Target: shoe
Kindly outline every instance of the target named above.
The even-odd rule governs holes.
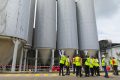
[[[61,75],[64,76],[66,75]]]

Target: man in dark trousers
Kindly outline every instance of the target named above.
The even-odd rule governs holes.
[[[89,56],[86,56],[85,65],[85,77],[89,77],[90,73],[89,71],[90,67],[89,69],[90,62],[90,60]]]
[[[109,78],[107,69],[106,68],[106,64],[105,57],[106,56],[102,55],[102,66],[105,73],[105,76],[103,77]]]
[[[72,59],[73,70],[73,74],[75,74],[76,65],[75,62],[75,55]]]
[[[117,58],[116,60],[114,56],[113,58],[113,62],[112,60],[113,63],[114,75],[118,75],[118,63]]]
[[[65,54],[60,51],[59,53],[61,57],[60,56],[60,61],[59,62],[60,66],[59,77],[61,74],[62,72],[62,76],[66,76],[64,75],[64,71],[63,71],[66,59],[66,58]]]
[[[78,54],[75,58],[76,68],[76,77],[78,77],[78,74],[81,78],[82,76],[81,70],[82,66],[81,68],[82,64],[82,59]]]
[[[65,64],[66,68],[66,75],[70,75],[70,61],[69,56],[67,56]]]

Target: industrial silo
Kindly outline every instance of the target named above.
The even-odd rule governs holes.
[[[80,50],[83,50],[87,53],[91,55],[94,55],[99,48],[98,42],[98,38],[97,29],[95,16],[94,7],[94,0],[79,0],[77,3],[77,9],[78,27],[79,33],[78,31],[79,35],[79,44]]]
[[[51,49],[56,49],[56,0],[38,0],[37,3],[36,16],[36,20],[35,33],[34,46],[38,51],[39,55],[42,60],[42,63],[45,65],[50,57],[51,53]]]
[[[0,0],[0,44],[1,42],[0,49],[0,55],[2,55],[2,58],[0,58],[0,64],[8,64],[12,59],[12,71],[15,71],[15,67],[17,56],[18,51],[21,45],[27,44],[26,43],[28,40],[28,32],[30,27],[29,27],[30,11],[31,0]],[[13,59],[11,58],[13,57]],[[13,56],[12,55],[13,53]]]
[[[76,5],[74,0],[58,0],[57,5],[57,48],[65,51],[65,53],[71,57],[74,55],[75,50],[79,49],[78,48],[78,38],[77,25],[76,10]]]

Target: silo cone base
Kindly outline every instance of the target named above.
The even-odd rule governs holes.
[[[48,62],[50,58],[51,52],[51,50],[49,49],[39,49],[39,54],[43,64],[46,65]]]
[[[5,65],[7,65],[12,59],[13,52],[14,46],[13,41],[10,39],[4,39],[0,38],[0,56],[1,54],[0,59],[0,64]]]

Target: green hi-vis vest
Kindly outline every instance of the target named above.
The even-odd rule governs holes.
[[[90,58],[87,58],[86,62],[85,60],[85,65],[89,66],[90,64]]]
[[[75,57],[75,62],[76,66],[81,66],[80,59],[81,61],[80,57]]]
[[[110,61],[110,65],[113,65],[112,60],[111,58]]]
[[[106,66],[105,63],[105,58],[103,58],[102,61],[102,66]]]
[[[61,58],[59,63],[61,64],[65,64],[66,58],[66,56],[62,55],[61,54]]]
[[[72,63],[75,64],[77,64],[75,62],[75,58],[73,58]]]
[[[67,58],[65,64],[66,66],[70,66],[70,63],[69,58]]]
[[[100,66],[99,63],[98,59],[94,59],[94,63],[96,67]]]
[[[94,59],[90,58],[90,60],[89,67],[92,68],[93,68],[94,64],[93,61],[94,63]]]

